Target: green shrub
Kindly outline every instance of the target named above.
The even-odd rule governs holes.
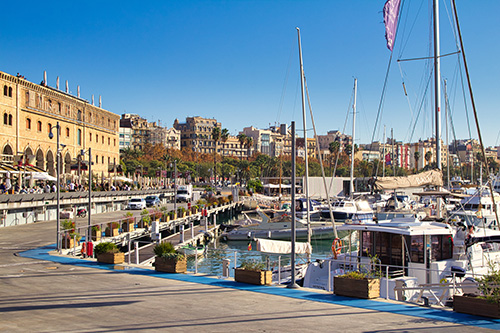
[[[107,253],[116,253],[120,252],[116,244],[115,244],[111,242],[103,242],[98,244],[97,244],[94,249],[95,254],[97,255]]]
[[[252,271],[259,271],[266,270],[266,266],[265,263],[256,261],[257,260],[245,260],[244,262],[243,260],[239,268]]]
[[[353,279],[355,279],[359,280],[367,278],[367,275],[368,274],[357,271],[350,271],[338,277]]]
[[[174,253],[176,252],[175,248],[172,243],[168,242],[162,242],[154,246],[154,252],[156,256],[161,256],[168,253]]]
[[[489,261],[488,263],[489,267],[488,274],[478,279],[479,286],[478,287],[486,299],[490,302],[500,302],[500,271],[498,268],[496,263]]]

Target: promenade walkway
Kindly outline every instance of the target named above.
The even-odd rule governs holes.
[[[212,277],[190,274],[183,275],[158,273],[151,269],[100,264],[95,261],[52,255],[55,224],[50,222],[3,228],[0,234],[0,331],[73,332],[157,331],[188,332],[200,331],[207,332],[235,331],[250,332],[258,331],[297,332],[366,332],[447,331],[474,332],[500,329],[500,321],[455,313],[451,311],[428,308],[381,300],[360,300],[335,296],[326,292],[304,289],[292,290],[276,286],[264,287],[247,285]]]

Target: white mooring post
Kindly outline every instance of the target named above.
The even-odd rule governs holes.
[[[181,225],[180,228],[180,239],[179,243],[184,243],[184,225]]]
[[[136,265],[139,265],[139,244],[136,240],[134,243],[135,247],[134,245],[135,253],[135,257]]]
[[[194,222],[190,222],[191,235],[191,239],[194,239]]]

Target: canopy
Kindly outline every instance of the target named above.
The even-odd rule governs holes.
[[[133,182],[133,180],[124,176],[119,176],[115,177],[111,176],[110,178],[111,180],[115,180],[121,182]]]
[[[269,253],[275,253],[286,254],[291,253],[291,242],[265,239],[257,238],[257,251]],[[295,242],[295,252],[299,254],[310,253],[312,252],[312,248],[310,244],[302,242]]]
[[[34,180],[40,180],[53,181],[57,181],[57,178],[52,176],[47,173],[43,172],[32,172],[34,173],[27,174],[26,179],[31,179],[32,176]]]
[[[439,170],[433,170],[405,177],[385,177],[379,178],[375,180],[375,189],[381,190],[386,189],[411,188],[409,187],[421,187],[430,185],[439,186],[443,186],[442,172]]]

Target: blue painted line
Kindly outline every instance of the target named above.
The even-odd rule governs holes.
[[[500,319],[491,319],[449,311],[403,304],[391,303],[381,301],[360,299],[338,296],[331,294],[316,293],[299,289],[291,289],[280,287],[251,285],[217,278],[202,276],[196,276],[189,274],[176,274],[162,273],[149,269],[143,269],[134,267],[121,270],[115,269],[115,265],[105,264],[69,257],[51,255],[49,252],[55,250],[55,244],[26,251],[20,253],[21,257],[50,261],[70,265],[108,270],[120,273],[148,276],[173,280],[214,286],[256,292],[272,295],[333,304],[352,307],[381,312],[387,312],[433,320],[437,320],[465,325],[497,330],[500,330]]]

